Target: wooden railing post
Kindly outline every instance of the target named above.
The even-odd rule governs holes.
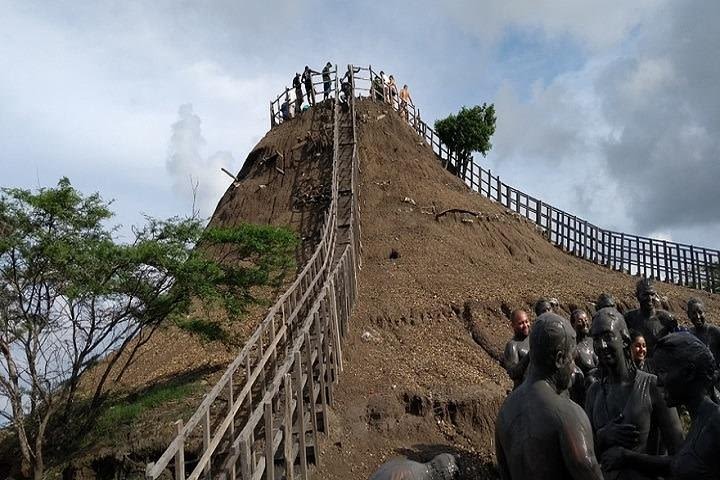
[[[175,455],[175,480],[185,480],[185,469],[184,446],[184,441],[179,443],[178,449]],[[176,433],[178,436],[182,435],[183,427],[183,420],[181,419],[175,422],[176,429]]]
[[[292,432],[293,428],[292,421],[293,414],[292,407],[292,384],[290,374],[286,374],[284,378],[285,401],[284,418],[284,437],[283,439],[284,449],[285,471],[286,479],[290,480],[294,480],[294,465],[293,448],[294,442]]]

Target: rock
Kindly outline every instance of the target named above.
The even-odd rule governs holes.
[[[370,341],[372,338],[372,336],[370,332],[369,331],[365,331],[361,336],[361,339],[366,342]]]
[[[404,203],[408,203],[414,206],[416,205],[416,203],[413,199],[409,197],[405,197],[403,200]]]

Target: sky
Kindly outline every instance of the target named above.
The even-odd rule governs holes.
[[[84,193],[99,192],[112,203],[123,236],[146,215],[161,217],[191,214],[195,207],[208,218],[231,181],[219,168],[237,172],[250,151],[269,129],[269,103],[306,64],[318,70],[328,61],[342,66],[353,63],[394,74],[400,85],[407,83],[424,119],[430,123],[465,106],[493,102],[498,118],[491,152],[477,161],[517,188],[605,228],[716,248],[720,231],[720,64],[715,57],[720,49],[720,2],[651,0],[589,2],[578,0],[460,0],[401,2],[251,0],[0,1],[0,186],[31,188],[54,186],[63,175]]]

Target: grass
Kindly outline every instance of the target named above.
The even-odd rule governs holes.
[[[109,433],[114,429],[121,425],[127,425],[133,423],[139,416],[145,412],[161,406],[169,402],[182,399],[196,390],[199,386],[194,383],[169,385],[153,388],[140,395],[133,395],[125,398],[123,402],[110,403],[98,418],[95,428],[98,433]]]

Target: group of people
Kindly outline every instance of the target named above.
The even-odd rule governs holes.
[[[306,66],[301,74],[297,72],[292,81],[292,85],[294,92],[295,99],[292,103],[290,96],[290,89],[286,87],[284,100],[279,109],[280,117],[283,122],[289,120],[308,108],[316,104],[316,96],[314,78],[315,75],[321,75],[323,88],[323,100],[330,98],[332,81],[332,74],[335,73],[331,63],[328,61],[320,73]],[[307,98],[307,104],[303,105],[304,98]],[[303,86],[305,92],[303,95]]]
[[[379,74],[372,79],[372,92],[371,97],[379,101],[383,101],[390,104],[399,110],[406,120],[408,120],[408,105],[414,106],[407,83],[403,85],[402,89],[398,92],[397,85],[393,75],[386,76],[385,72],[380,70]]]
[[[696,298],[687,302],[687,315],[693,327],[685,328],[667,311],[657,308],[658,295],[652,280],[642,279],[635,285],[639,308],[623,314],[619,312],[612,296],[605,293],[598,298],[592,320],[584,310],[574,310],[568,320],[557,313],[552,301],[541,299],[535,305],[536,320],[531,328],[528,313],[519,309],[512,312],[511,323],[514,333],[505,350],[504,365],[515,387],[501,407],[496,424],[496,445],[499,470],[503,479],[607,478],[620,479],[720,479],[720,409],[717,392],[720,351],[720,327],[706,323],[704,304]],[[690,429],[685,436],[676,407],[686,408],[691,420]]]

